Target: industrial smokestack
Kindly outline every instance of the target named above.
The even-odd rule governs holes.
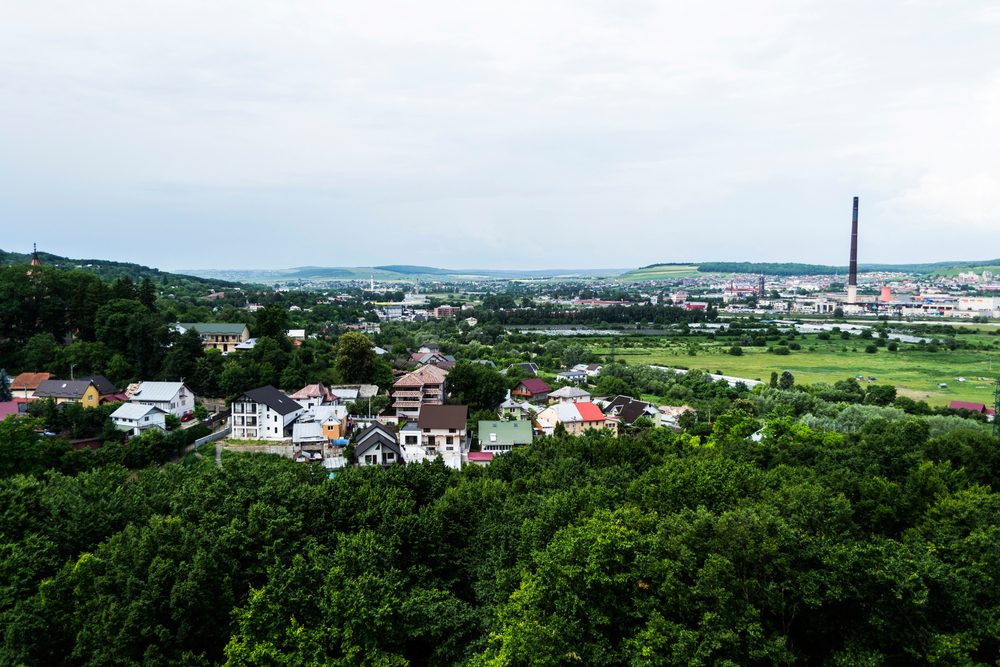
[[[857,251],[858,229],[858,217],[859,199],[856,195],[853,199],[852,225],[849,269],[848,290],[848,303],[852,304],[856,303],[857,280]]]

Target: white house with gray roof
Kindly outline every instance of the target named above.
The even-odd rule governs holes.
[[[230,421],[232,429],[231,437],[235,439],[264,440],[283,440],[290,439],[292,435],[291,425],[305,410],[300,404],[272,386],[269,385],[245,392],[230,404],[231,412]]]
[[[124,403],[111,414],[110,418],[118,430],[125,431],[132,435],[137,435],[149,428],[155,427],[165,430],[166,411],[154,406],[130,403]]]
[[[167,413],[182,417],[186,412],[193,411],[195,406],[195,395],[183,382],[142,382],[129,398],[128,403],[157,407]]]

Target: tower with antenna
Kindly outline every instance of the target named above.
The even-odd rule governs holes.
[[[31,266],[40,266],[41,262],[37,252],[37,244],[33,243],[33,251],[30,263]]]

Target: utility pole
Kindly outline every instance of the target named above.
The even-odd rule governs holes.
[[[70,369],[71,381],[75,379],[74,376],[74,372],[75,366],[78,364],[70,364]]]

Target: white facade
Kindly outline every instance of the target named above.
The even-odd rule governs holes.
[[[115,427],[132,435],[138,435],[144,430],[154,427],[166,430],[165,424],[166,412],[157,407],[152,406],[124,403],[110,415]]]
[[[165,412],[179,417],[183,416],[186,412],[193,411],[195,406],[195,397],[192,391],[181,382],[142,382],[139,387],[128,400],[129,403],[140,405],[157,407]]]
[[[303,409],[296,410],[283,415],[264,404],[247,400],[243,397],[232,404],[230,418],[232,429],[231,438],[236,439],[259,440],[285,440],[285,430],[288,425],[294,422]]]

